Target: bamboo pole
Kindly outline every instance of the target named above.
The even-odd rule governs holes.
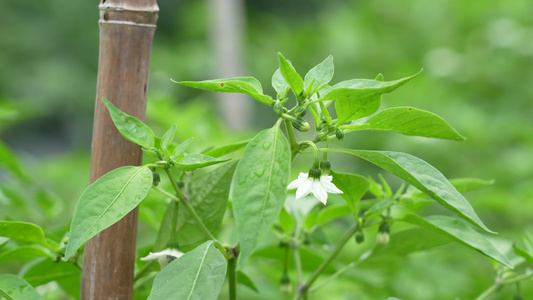
[[[121,166],[141,164],[142,153],[139,147],[124,139],[116,129],[101,99],[106,98],[123,111],[142,120],[145,116],[149,69],[149,62],[155,26],[158,15],[158,8],[156,0],[101,0],[99,5],[100,15],[100,40],[98,73],[92,147],[90,182],[93,182],[106,173]],[[137,208],[120,221],[88,241],[85,246],[81,290],[81,299],[131,299],[133,292],[133,280],[137,226]]]

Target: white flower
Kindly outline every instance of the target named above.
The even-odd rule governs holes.
[[[325,175],[320,176],[320,179],[310,178],[308,173],[300,173],[298,179],[294,180],[288,185],[288,189],[293,189],[297,188],[296,195],[296,199],[302,198],[311,193],[320,201],[325,205],[327,201],[328,193],[340,194],[344,193],[340,190],[331,182],[333,177]]]
[[[166,249],[159,252],[155,252],[155,253],[150,252],[148,256],[139,259],[142,261],[157,260],[158,260],[159,264],[160,264],[161,268],[165,267],[167,264],[178,258],[184,254],[176,249]]]

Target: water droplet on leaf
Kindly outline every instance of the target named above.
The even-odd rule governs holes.
[[[264,143],[263,144],[263,149],[265,150],[269,149],[272,144],[272,143],[268,141]]]
[[[263,175],[265,171],[265,169],[263,168],[259,168],[260,169],[256,169],[254,172],[254,174],[258,177],[264,176]]]

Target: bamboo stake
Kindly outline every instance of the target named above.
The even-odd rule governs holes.
[[[99,6],[100,14],[100,42],[97,87],[93,135],[90,179],[91,183],[108,172],[121,166],[141,164],[142,153],[139,147],[124,139],[116,129],[101,99],[106,98],[123,111],[142,120],[145,116],[149,69],[149,62],[154,32],[159,9],[155,0],[102,0]],[[116,224],[102,232],[85,244],[81,291],[81,299],[131,299],[133,292],[133,281],[137,224],[137,208]]]

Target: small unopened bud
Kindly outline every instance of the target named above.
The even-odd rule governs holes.
[[[294,114],[297,117],[304,117],[307,112],[307,111],[306,107],[303,106],[299,106],[295,109]]]
[[[335,133],[336,137],[338,140],[342,140],[344,137],[344,133],[341,129],[337,129]]]
[[[361,232],[357,232],[355,236],[356,243],[359,244],[363,243],[365,238],[364,234]]]
[[[389,243],[390,237],[390,233],[389,235],[390,230],[390,226],[389,222],[388,222],[384,221],[386,222],[381,223],[379,227],[378,232],[376,239],[377,242],[382,245],[386,245]]]
[[[382,245],[387,245],[389,243],[390,237],[389,233],[383,232],[378,232],[376,239],[377,242]]]
[[[281,278],[280,279],[280,289],[282,293],[288,294],[292,293],[292,286],[290,278],[288,275],[289,274],[283,274]]]
[[[330,161],[326,160],[322,160],[320,164],[320,168],[322,172],[322,174],[327,175],[328,175],[331,170],[331,165]]]
[[[274,106],[274,111],[278,114],[284,113],[283,112],[283,104],[278,100],[276,100],[273,106]]]
[[[160,176],[158,172],[154,170],[152,171],[153,181],[153,186],[158,186],[160,182]]]
[[[295,119],[297,120],[292,121],[292,124],[294,128],[301,132],[305,132],[309,130],[310,128],[310,127],[309,123],[302,118],[300,117],[299,117]]]

